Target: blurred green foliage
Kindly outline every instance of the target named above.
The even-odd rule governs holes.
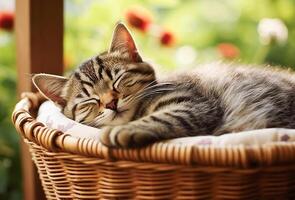
[[[221,43],[228,43],[233,44],[239,49],[240,53],[235,61],[246,63],[266,63],[291,67],[295,67],[295,31],[295,0],[289,0],[250,0],[196,0],[166,0],[162,1],[154,0],[147,0],[135,1],[131,0],[117,1],[113,0],[111,1],[103,0],[99,1],[91,0],[86,1],[78,0],[73,1],[66,1],[66,9],[72,12],[66,12],[65,25],[65,56],[67,68],[71,69],[83,60],[95,55],[107,49],[110,42],[114,26],[119,20],[126,22],[124,14],[129,7],[134,5],[138,5],[143,7],[149,11],[153,17],[154,23],[172,32],[176,36],[177,42],[173,47],[163,47],[159,42],[157,36],[137,30],[129,26],[140,50],[145,58],[154,62],[166,69],[172,69],[184,67],[177,60],[176,54],[181,46],[189,46],[195,50],[196,58],[194,64],[223,59],[217,47]],[[282,45],[274,43],[267,48],[261,44],[257,30],[258,22],[264,18],[279,18],[286,24],[289,34],[288,40]]]
[[[15,43],[13,34],[9,32],[0,31],[0,95],[1,93],[0,100],[0,199],[21,199],[21,177],[19,155],[19,139],[11,122],[10,116],[13,108],[16,102],[16,78],[15,55]]]
[[[295,0],[209,0],[161,0],[126,0],[122,1],[112,0],[65,0],[65,33],[64,44],[65,66],[68,71],[86,59],[95,55],[107,49],[110,42],[114,26],[119,20],[126,21],[124,12],[131,6],[138,5],[148,10],[153,18],[153,23],[174,34],[176,38],[175,46],[163,46],[159,41],[159,35],[144,32],[130,27],[139,48],[144,58],[160,65],[163,69],[168,70],[184,67],[180,61],[183,54],[179,54],[181,47],[189,47],[195,57],[190,67],[200,63],[224,59],[221,55],[219,45],[223,43],[234,45],[239,53],[235,58],[236,61],[246,63],[267,63],[291,67],[295,67]],[[0,31],[0,162],[0,199],[21,199],[21,182],[19,154],[19,139],[10,121],[10,114],[16,102],[16,87],[15,44],[13,32]],[[285,44],[272,43],[266,46],[260,42],[257,28],[259,21],[264,18],[279,18],[287,25],[289,37]]]

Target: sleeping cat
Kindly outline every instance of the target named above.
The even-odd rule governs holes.
[[[234,66],[227,64],[217,63],[198,67],[192,72],[179,74],[163,79],[157,79],[153,67],[148,63],[143,61],[129,32],[123,24],[119,22],[115,29],[109,51],[89,59],[80,65],[69,78],[46,74],[38,74],[33,77],[34,84],[43,95],[60,107],[65,116],[81,123],[96,127],[102,128],[101,137],[101,142],[105,145],[112,147],[139,147],[160,140],[181,137],[211,134],[215,135],[246,130],[275,127],[295,128],[295,76],[288,72],[271,68]]]

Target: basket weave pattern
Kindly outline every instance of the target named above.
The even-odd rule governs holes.
[[[76,138],[57,130],[50,129],[34,119],[39,106],[44,100],[39,94],[25,94],[13,113],[12,120],[17,130],[25,141],[29,145],[33,160],[36,164],[46,197],[50,199],[295,199],[295,142],[280,142],[257,146],[240,146],[216,147],[208,145],[201,146],[183,145],[164,142],[160,142],[141,149],[111,149],[104,146],[96,140]]]

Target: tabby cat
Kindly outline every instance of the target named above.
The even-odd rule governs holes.
[[[163,139],[210,134],[215,135],[246,130],[273,127],[295,128],[295,76],[289,72],[267,67],[251,67],[218,63],[197,67],[194,71],[175,75],[162,79],[157,79],[153,67],[148,63],[143,61],[128,30],[122,23],[118,23],[114,31],[112,42],[109,51],[89,59],[80,65],[77,70],[72,73],[69,78],[46,74],[38,74],[33,76],[33,83],[43,95],[58,105],[64,115],[78,122],[92,126],[102,128],[101,137],[101,142],[105,145],[112,147],[139,147]]]

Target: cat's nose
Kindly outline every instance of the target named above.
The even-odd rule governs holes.
[[[117,110],[117,107],[118,99],[115,99],[111,100],[111,102],[107,103],[105,107],[108,109],[115,110]]]

